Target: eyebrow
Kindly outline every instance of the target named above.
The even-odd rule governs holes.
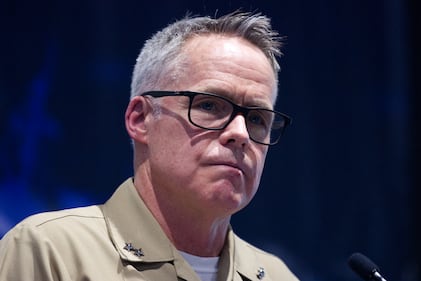
[[[252,100],[251,103],[247,103],[243,106],[250,107],[257,107],[267,109],[273,110],[273,107],[271,103],[266,103],[264,100],[260,99],[254,99],[256,100]]]
[[[271,102],[267,103],[264,99],[254,97],[252,100],[246,100],[246,104],[238,104],[247,107],[255,107],[273,110],[273,106]],[[234,103],[237,104],[235,100],[235,95],[228,91],[221,89],[211,88],[207,88],[202,92],[206,93],[210,93],[218,95],[226,98],[230,100]]]

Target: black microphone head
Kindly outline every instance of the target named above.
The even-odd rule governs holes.
[[[356,273],[363,279],[367,281],[372,280],[374,276],[374,273],[379,271],[379,268],[367,257],[360,253],[353,253],[348,260],[348,264],[352,270]]]

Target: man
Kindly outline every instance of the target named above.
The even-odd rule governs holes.
[[[258,188],[268,146],[276,143],[290,120],[288,116],[273,110],[277,95],[277,73],[279,69],[275,56],[280,54],[277,33],[271,30],[269,19],[263,16],[237,12],[215,19],[206,17],[188,18],[174,23],[156,34],[146,42],[137,60],[133,75],[131,98],[125,114],[126,127],[134,148],[134,177],[124,182],[104,205],[67,210],[36,215],[20,223],[4,237],[0,244],[0,280],[179,280],[297,280],[280,259],[250,245],[235,235],[230,226],[230,216],[245,207],[252,199]]]

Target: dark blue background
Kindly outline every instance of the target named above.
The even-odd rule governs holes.
[[[260,11],[272,18],[273,27],[288,39],[281,62],[279,109],[295,118],[279,146],[270,149],[260,189],[253,203],[233,219],[233,225],[239,235],[255,244],[281,256],[303,281],[359,280],[347,267],[346,260],[351,253],[359,250],[372,258],[392,281],[407,281],[420,280],[420,241],[419,173],[417,163],[419,159],[419,71],[414,64],[419,58],[419,32],[415,1],[383,0],[207,1],[119,1],[107,0],[85,1],[3,1],[0,8],[0,237],[19,220],[33,213],[102,202],[108,198],[119,183],[133,174],[130,142],[124,128],[123,117],[128,100],[132,67],[144,40],[169,23],[184,16],[188,10],[194,14],[223,14],[241,7],[245,10]]]

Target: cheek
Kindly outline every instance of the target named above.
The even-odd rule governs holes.
[[[256,152],[255,157],[255,168],[256,166],[255,173],[256,173],[254,177],[255,180],[254,185],[254,193],[256,192],[260,183],[261,176],[264,168],[267,150],[267,149],[261,151],[260,150]]]
[[[178,122],[157,122],[150,134],[149,143],[148,143],[151,159],[158,162],[164,167],[178,173],[182,172],[183,170],[187,173],[192,172],[193,167],[197,165],[198,150],[200,151],[192,141],[192,137],[188,134],[192,133]]]

